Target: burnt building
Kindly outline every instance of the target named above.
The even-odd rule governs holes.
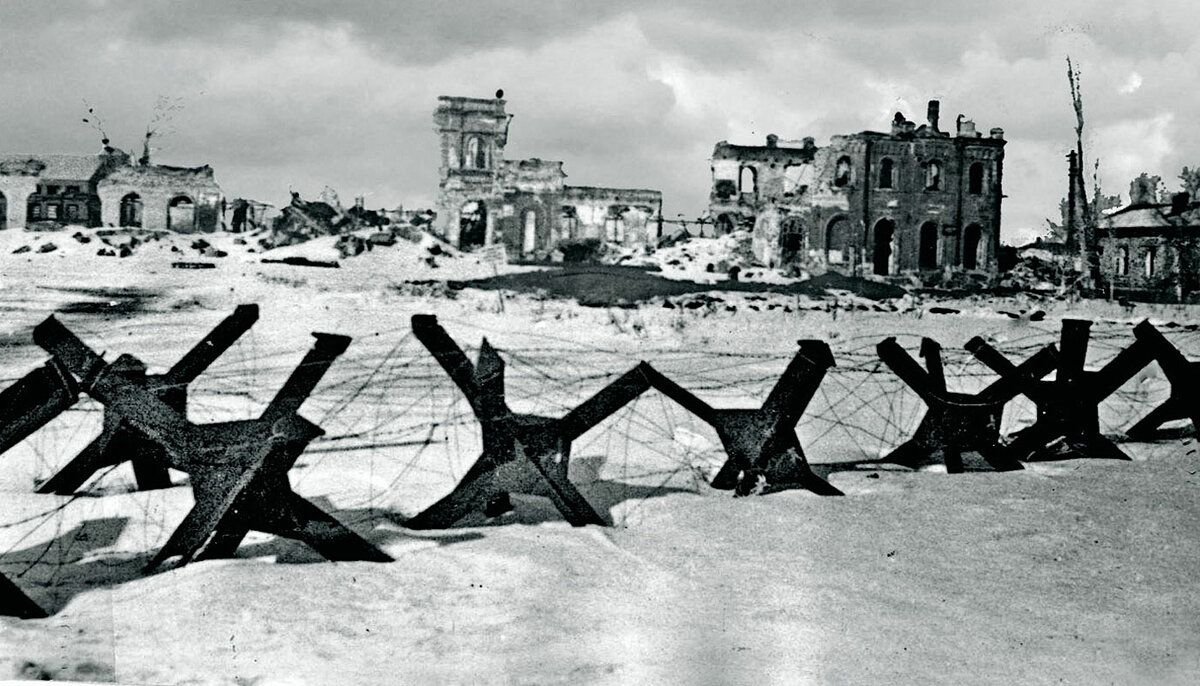
[[[754,230],[753,247],[758,258],[770,265],[799,264],[814,274],[829,271],[884,275],[953,269],[996,271],[999,251],[1004,141],[1003,129],[993,128],[985,137],[970,120],[958,116],[954,134],[941,130],[939,101],[929,101],[926,123],[918,125],[897,112],[889,133],[869,131],[833,137],[828,146],[818,147],[812,137],[794,141],[768,135],[764,145],[736,145],[723,141],[716,144],[711,161],[712,181],[709,210],[718,234],[742,228]]]
[[[98,184],[98,193],[101,203],[103,223],[108,226],[133,227],[156,230],[167,230],[181,233],[214,232],[221,228],[221,209],[223,197],[220,187],[215,182],[212,168],[208,166],[192,168],[150,164],[122,165],[110,171]]]
[[[129,155],[119,150],[109,148],[99,155],[34,154],[0,155],[0,229],[44,223],[98,226],[101,221],[101,203],[98,193],[98,184],[112,169],[129,163]]]
[[[1200,203],[1194,202],[1186,192],[1174,195],[1171,203],[1139,202],[1120,209],[1102,218],[1095,230],[1095,238],[1099,277],[1098,289],[1101,294],[1135,300],[1166,302],[1200,302]]]
[[[501,92],[493,99],[441,96],[433,117],[440,140],[439,190],[436,227],[449,242],[463,249],[495,243],[504,244],[511,257],[544,258],[562,241],[588,239],[632,245],[654,242],[661,234],[661,193],[657,190],[575,186],[567,185],[562,162],[538,159],[508,160],[504,157],[512,115],[507,114]]]
[[[0,155],[0,229],[45,224],[134,227],[185,232],[214,231],[220,228],[220,211],[223,198],[210,167],[187,168],[131,162],[128,153],[107,146],[102,154],[94,155]]]

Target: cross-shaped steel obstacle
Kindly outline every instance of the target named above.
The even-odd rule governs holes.
[[[572,442],[650,388],[641,363],[561,418],[514,413],[507,405],[504,380],[505,364],[485,337],[481,346],[477,364],[473,364],[433,315],[414,315],[411,320],[413,333],[430,352],[467,399],[482,431],[483,453],[449,494],[404,523],[411,529],[446,529],[473,512],[497,513],[507,508],[509,493],[524,493],[548,496],[565,520],[575,526],[593,525],[608,526],[608,520],[598,513],[567,477]]]
[[[1052,345],[1045,347],[1013,369],[1011,373],[973,394],[947,391],[940,344],[929,338],[922,338],[920,353],[926,364],[925,370],[892,336],[877,344],[877,353],[882,361],[921,398],[928,408],[912,437],[879,461],[915,468],[936,463],[935,455],[939,455],[949,474],[984,470],[983,465],[966,465],[962,453],[977,452],[992,471],[1007,471],[1023,469],[1019,461],[1004,451],[1000,439],[1000,425],[1005,405],[1020,393],[1025,383],[1039,379],[1053,369],[1057,361],[1057,353]]]
[[[1169,397],[1125,433],[1133,439],[1149,439],[1155,437],[1163,423],[1180,419],[1190,419],[1196,434],[1200,436],[1200,404],[1197,400],[1197,393],[1200,388],[1200,362],[1188,360],[1178,348],[1168,341],[1162,333],[1146,319],[1134,327],[1134,335],[1148,346],[1171,386]]]
[[[1140,339],[1123,349],[1099,370],[1087,371],[1084,367],[1092,321],[1064,318],[1061,328],[1056,376],[1054,380],[1038,380],[1019,376],[1018,367],[978,336],[970,340],[965,346],[978,359],[1004,379],[1017,376],[1017,384],[1023,394],[1035,403],[1038,416],[1033,424],[1018,432],[1004,450],[1011,458],[1021,460],[1048,460],[1080,457],[1131,460],[1129,456],[1100,431],[1098,409],[1100,404],[1134,376],[1152,360],[1148,346]],[[1057,452],[1052,449],[1060,440],[1065,444],[1066,452]]]
[[[758,489],[764,494],[795,488],[806,489],[821,495],[842,495],[841,491],[812,471],[794,429],[814,396],[827,371],[835,362],[828,344],[822,341],[805,339],[800,341],[798,351],[759,409],[717,409],[646,364],[642,368],[650,385],[714,428],[726,452],[727,459],[710,484],[715,488],[735,491],[736,495],[747,495]]]
[[[48,617],[47,613],[31,599],[13,582],[5,576],[0,573],[0,616],[9,616],[21,619],[35,619]]]
[[[316,333],[316,342],[258,419],[198,425],[190,423],[185,416],[145,385],[127,377],[118,363],[108,364],[53,316],[34,328],[34,341],[53,355],[77,380],[81,390],[117,413],[133,429],[162,448],[162,465],[186,472],[190,475],[195,505],[147,567],[151,569],[178,554],[181,566],[194,559],[231,556],[250,529],[303,541],[329,560],[391,561],[390,557],[291,489],[287,474],[310,441],[324,432],[297,412],[336,358],[348,347],[349,337]]]
[[[114,406],[105,406],[102,433],[57,473],[36,490],[40,493],[69,494],[77,490],[96,472],[106,467],[129,461],[132,465],[139,490],[171,487],[162,446],[132,428],[128,419]],[[148,375],[145,364],[133,356],[123,354],[110,367],[111,371],[148,390],[181,415],[187,416],[187,387],[258,320],[257,305],[241,305],[164,374]],[[0,450],[6,449],[76,402],[79,390],[73,378],[53,358],[47,366],[33,372],[0,395],[0,407],[5,424]],[[35,401],[5,403],[3,396],[10,393]],[[41,388],[41,392],[31,392],[30,388]]]

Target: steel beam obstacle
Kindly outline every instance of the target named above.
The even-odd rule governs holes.
[[[1148,346],[1170,384],[1171,388],[1169,398],[1132,426],[1126,433],[1133,439],[1152,439],[1158,436],[1160,427],[1166,422],[1182,419],[1190,419],[1196,435],[1200,435],[1200,403],[1196,399],[1196,391],[1200,386],[1200,362],[1188,360],[1178,348],[1168,341],[1162,333],[1146,319],[1134,327],[1134,335]]]
[[[37,489],[39,493],[69,494],[75,491],[100,469],[127,461],[131,461],[139,490],[171,487],[162,445],[145,437],[131,427],[130,421],[114,406],[105,406],[102,433],[56,474]],[[122,355],[110,367],[111,371],[148,390],[183,417],[187,415],[187,387],[258,320],[257,305],[242,305],[226,318],[164,374],[148,376],[145,363],[132,356]]]
[[[302,451],[324,431],[298,414],[298,410],[336,358],[348,347],[349,337],[315,333],[316,343],[258,419],[195,425],[145,384],[129,378],[118,361],[110,365],[52,316],[34,329],[34,341],[53,355],[77,380],[80,389],[112,410],[145,439],[161,446],[160,465],[189,473],[196,504],[148,566],[151,570],[177,554],[182,565],[192,560],[233,555],[244,536],[252,529],[304,542],[329,560],[391,561],[387,555],[291,489],[287,474]]]
[[[1038,416],[1032,425],[1018,432],[1004,450],[1011,458],[1021,460],[1049,460],[1079,457],[1131,460],[1114,442],[1099,431],[1098,406],[1152,360],[1150,348],[1140,338],[1125,348],[1099,370],[1084,370],[1091,320],[1064,319],[1061,328],[1056,379],[1050,380],[1016,379],[1022,393],[1035,403]],[[1003,379],[1018,376],[1017,366],[978,336],[966,343],[967,349]],[[1055,450],[1060,442],[1066,451]]]
[[[479,423],[483,439],[483,453],[450,493],[404,524],[411,529],[446,529],[475,511],[495,516],[510,508],[509,493],[523,493],[548,496],[563,517],[574,526],[609,525],[567,477],[572,442],[650,388],[641,363],[564,416],[556,418],[514,413],[506,403],[503,360],[485,338],[475,365],[432,315],[413,315],[411,322],[414,335],[430,352],[467,399]]]
[[[13,582],[5,576],[0,573],[0,616],[9,616],[21,619],[35,619],[44,618],[49,615],[32,600]]]
[[[1019,461],[1004,451],[1000,439],[1000,427],[1004,406],[1020,393],[1025,384],[1038,380],[1054,368],[1058,357],[1053,345],[1047,346],[1031,357],[1013,368],[1012,372],[974,394],[947,391],[940,345],[933,339],[923,337],[919,353],[926,363],[924,369],[892,336],[877,344],[878,356],[896,375],[918,395],[928,408],[913,436],[879,461],[914,468],[943,462],[949,474],[983,470],[1007,471],[1023,469]],[[963,453],[979,453],[987,466],[963,463]]]
[[[710,485],[717,489],[734,490],[737,495],[748,495],[760,487],[763,494],[796,488],[805,489],[821,495],[842,495],[841,491],[813,472],[808,463],[795,431],[796,425],[815,394],[828,369],[835,364],[828,344],[815,340],[801,340],[799,349],[761,407],[757,409],[716,409],[647,364],[642,368],[652,386],[714,428],[728,457]]]

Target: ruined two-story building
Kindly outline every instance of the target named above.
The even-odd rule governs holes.
[[[987,137],[976,130],[974,122],[958,116],[954,135],[940,129],[938,101],[929,101],[926,124],[916,125],[897,112],[889,133],[868,131],[833,137],[829,145],[819,148],[811,137],[789,142],[770,134],[761,147],[718,142],[711,158],[712,182],[709,210],[718,234],[743,227],[754,231],[754,250],[759,259],[772,266],[799,264],[812,273],[831,271],[882,275],[952,269],[996,271],[999,248],[1004,147],[1003,129],[993,128]]]
[[[42,225],[119,226],[183,232],[210,232],[219,229],[223,196],[210,167],[187,168],[150,164],[147,157],[134,164],[127,153],[107,145],[99,155],[24,154],[0,156],[0,229]]]
[[[503,244],[512,258],[537,258],[546,256],[565,240],[598,239],[604,242],[634,245],[655,241],[661,234],[662,193],[656,190],[566,185],[563,162],[538,159],[508,160],[504,158],[511,117],[506,111],[502,91],[493,99],[441,96],[433,117],[440,140],[439,190],[436,227],[450,243],[464,249],[491,244]]]

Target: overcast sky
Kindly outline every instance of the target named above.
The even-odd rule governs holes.
[[[182,107],[154,153],[158,163],[213,166],[226,194],[284,203],[289,187],[309,196],[331,185],[346,202],[364,193],[369,207],[430,206],[436,193],[437,146],[431,115],[439,93],[486,97],[503,87],[513,119],[507,156],[564,160],[570,184],[661,188],[665,214],[694,217],[704,210],[710,185],[709,156],[716,141],[759,143],[768,132],[790,139],[813,135],[821,145],[833,134],[887,128],[895,110],[922,121],[927,99],[941,99],[943,123],[962,112],[983,130],[1000,125],[1007,134],[1003,239],[1015,243],[1042,232],[1065,189],[1065,155],[1074,140],[1064,58],[1069,53],[1082,71],[1090,163],[1098,156],[1104,189],[1127,196],[1129,178],[1144,170],[1161,176],[1175,190],[1180,167],[1200,165],[1200,32],[1195,31],[1196,9],[1186,0],[1138,2],[1040,0],[998,3],[943,0],[916,2],[676,0],[649,8],[642,0],[463,2],[170,0],[0,0],[0,152],[87,152],[99,149],[99,135],[80,120],[92,103],[114,144],[136,153],[158,96],[182,99]]]

